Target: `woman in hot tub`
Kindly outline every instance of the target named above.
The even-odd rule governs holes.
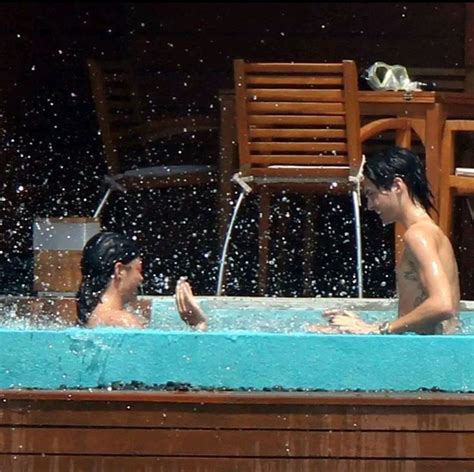
[[[126,308],[128,304],[136,301],[139,286],[143,282],[142,267],[142,261],[137,247],[133,241],[121,234],[110,232],[103,232],[95,235],[87,242],[84,248],[81,261],[82,279],[77,298],[78,321],[80,325],[91,328],[102,326],[109,326],[131,328],[146,328],[144,321]],[[197,330],[207,330],[207,317],[194,299],[190,285],[184,278],[179,278],[176,289],[176,301],[178,312],[184,322]]]

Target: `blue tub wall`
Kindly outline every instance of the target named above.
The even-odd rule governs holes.
[[[153,301],[152,326],[161,325],[167,329],[130,330],[105,328],[90,330],[80,328],[54,329],[0,329],[0,388],[91,388],[118,381],[128,382],[137,381],[150,385],[163,384],[169,381],[187,383],[205,388],[217,387],[262,389],[277,386],[288,389],[319,389],[332,391],[351,390],[376,391],[380,390],[407,391],[436,388],[448,391],[474,391],[474,338],[472,334],[440,336],[323,335],[305,332],[297,328],[308,320],[317,322],[324,305],[318,307],[319,313],[308,303],[294,303],[289,307],[276,301],[271,302],[272,327],[281,326],[289,319],[297,329],[293,333],[240,330],[256,320],[260,323],[266,322],[261,310],[267,303],[256,306],[236,300],[216,307],[213,300],[202,300],[215,330],[221,325],[228,331],[195,332],[184,326],[177,316],[173,299]],[[374,313],[388,315],[385,311],[372,312],[373,306],[359,305],[362,310],[366,309],[369,317]],[[466,315],[469,324],[474,316]]]
[[[119,329],[104,329],[88,330],[72,328],[60,331],[39,330],[35,331],[1,330],[2,348],[0,355],[0,388],[42,388],[46,389],[92,387],[117,381],[130,382],[134,380],[150,384],[162,384],[170,381],[185,382],[204,387],[251,388],[262,389],[266,387],[300,388],[332,390],[386,390],[403,391],[434,387],[449,391],[474,391],[474,336],[390,336],[246,333],[210,333],[146,331],[127,331]]]

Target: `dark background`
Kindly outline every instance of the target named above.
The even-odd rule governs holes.
[[[140,3],[0,4],[0,155],[2,170],[0,177],[0,292],[32,294],[32,221],[37,216],[91,216],[101,197],[101,182],[106,170],[86,66],[87,57],[132,59],[139,78],[140,90],[151,113],[206,113],[218,115],[218,89],[233,87],[232,62],[234,58],[268,61],[337,61],[354,58],[361,71],[376,60],[413,67],[465,67],[467,37],[465,31],[467,8],[465,3],[309,3]],[[114,197],[101,216],[104,228],[137,236],[145,257],[147,294],[172,294],[177,276],[189,275],[198,294],[214,294],[218,269],[217,188],[213,185],[194,189],[164,189]],[[355,296],[354,243],[349,199],[340,197],[319,198],[315,223],[315,245],[314,280],[310,296]],[[284,218],[289,226],[287,233],[279,233],[273,254],[270,293],[283,296],[302,296],[302,227],[305,201],[300,197],[291,195],[275,212],[276,227]],[[373,214],[363,212],[366,297],[391,297],[395,291],[391,228],[383,228]],[[229,258],[229,295],[256,294],[257,238],[257,204],[251,197],[240,215]],[[473,229],[464,204],[458,204],[455,246],[461,269],[463,298],[474,298],[473,264],[474,258]],[[162,155],[185,156],[189,162],[216,163],[218,158],[218,135],[209,135],[190,142],[181,139],[162,143]]]

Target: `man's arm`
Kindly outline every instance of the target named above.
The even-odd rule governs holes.
[[[419,280],[424,290],[425,299],[414,309],[397,319],[381,325],[368,323],[360,319],[357,314],[343,310],[329,310],[324,314],[331,325],[337,328],[340,332],[360,334],[381,333],[401,333],[411,331],[415,332],[422,331],[427,327],[456,315],[456,308],[453,304],[452,291],[448,278],[441,261],[435,239],[432,234],[420,228],[412,228],[404,234],[405,248],[410,254],[417,268],[418,274],[417,281]]]
[[[404,241],[406,249],[411,255],[418,269],[419,280],[425,292],[426,298],[415,308],[406,314],[395,320],[390,322],[390,333],[400,333],[408,331],[420,331],[426,327],[450,318],[456,314],[456,308],[452,303],[453,298],[448,277],[441,261],[435,238],[432,234],[420,228],[412,228],[404,234]]]

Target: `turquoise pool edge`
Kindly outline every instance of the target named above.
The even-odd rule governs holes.
[[[405,336],[254,333],[203,333],[147,330],[143,331],[129,331],[118,329],[85,330],[80,327],[57,331],[0,330],[2,349],[0,356],[0,388],[36,388],[47,389],[70,388],[91,388],[119,381],[127,383],[135,381],[150,385],[171,382],[187,383],[204,388],[259,389],[278,387],[286,389],[318,389],[332,391],[350,390],[359,391],[412,391],[420,389],[435,389],[464,392],[474,391],[474,336]]]
[[[173,297],[152,297],[152,329],[141,330],[68,328],[64,329],[29,329],[0,328],[0,389],[32,388],[36,389],[87,388],[110,385],[114,382],[138,382],[151,386],[170,382],[185,383],[202,388],[254,389],[258,390],[275,388],[338,391],[392,391],[399,392],[432,389],[453,392],[474,392],[474,334],[434,336],[404,335],[391,336],[371,335],[323,335],[301,332],[269,332],[252,330],[251,322],[258,316],[270,325],[299,317],[317,322],[322,309],[339,307],[361,310],[378,310],[381,316],[393,316],[396,300],[344,299],[289,299],[234,297],[199,297],[201,304],[209,312],[211,321],[219,321],[225,330],[203,333],[195,332],[184,326],[177,314]],[[474,302],[464,302],[463,309],[474,311]],[[473,326],[473,313],[466,317]],[[158,329],[164,323],[166,328]]]

